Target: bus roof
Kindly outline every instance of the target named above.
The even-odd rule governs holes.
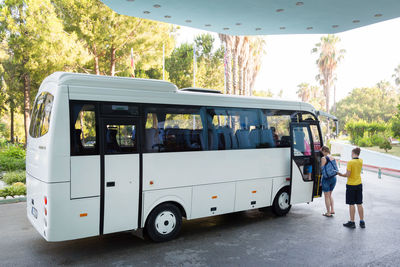
[[[55,83],[60,87],[64,85],[68,86],[70,99],[81,100],[115,101],[124,102],[133,102],[163,104],[191,105],[195,106],[199,105],[229,107],[254,108],[259,108],[283,110],[296,110],[310,112],[317,115],[317,112],[313,106],[304,102],[260,97],[217,94],[199,90],[199,91],[178,90],[177,86],[169,82],[159,80],[97,75],[61,72],[55,72],[44,80],[42,84],[51,83]]]

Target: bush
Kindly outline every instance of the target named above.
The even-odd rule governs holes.
[[[375,134],[370,138],[371,140],[371,142],[373,146],[380,146],[384,141],[385,143],[385,137],[381,135]]]
[[[357,146],[362,147],[372,147],[373,145],[371,139],[368,137],[364,137],[357,140],[359,141],[356,143]]]
[[[11,171],[13,172],[8,172],[3,176],[3,180],[6,184],[11,185],[17,182],[21,182],[25,184],[26,182],[26,175],[25,171]]]
[[[21,146],[17,145],[10,145],[4,149],[3,148],[0,152],[0,171],[6,171],[8,172],[18,170],[25,170],[25,151]]]
[[[17,195],[26,195],[26,187],[23,183],[17,182],[10,186],[0,189],[0,197],[4,197],[11,196],[13,197]]]
[[[351,121],[346,124],[345,129],[349,133],[351,141],[354,144],[359,145],[360,142],[365,144],[376,141],[376,142],[381,141],[379,135],[382,136],[382,132],[383,133],[390,129],[390,124],[374,122],[369,123],[362,120],[356,121],[358,122]],[[367,141],[368,136],[374,139]],[[377,135],[376,137],[373,136]],[[373,145],[368,145],[371,146]]]
[[[1,151],[0,152],[0,156],[3,156],[11,158],[20,159],[25,159],[25,150],[19,145],[9,145],[9,146]]]
[[[384,151],[387,152],[389,150],[393,149],[392,148],[391,144],[389,140],[385,139],[379,146],[379,148],[386,150]]]
[[[17,170],[25,170],[25,159],[21,159],[9,158],[4,156],[0,156],[0,171],[5,171],[9,172]]]

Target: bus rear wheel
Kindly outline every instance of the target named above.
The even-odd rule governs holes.
[[[166,203],[158,206],[152,211],[148,217],[145,228],[148,236],[152,241],[157,242],[162,242],[171,240],[175,238],[179,233],[181,228],[182,222],[182,216],[180,211],[178,207],[170,203]]]
[[[273,212],[278,216],[282,216],[286,215],[289,211],[291,207],[291,206],[289,203],[289,191],[290,191],[289,187],[284,187],[279,191],[275,197],[272,207]]]

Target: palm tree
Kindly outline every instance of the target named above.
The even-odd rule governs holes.
[[[238,74],[238,64],[239,54],[241,53],[242,45],[242,44],[244,37],[240,36],[235,36],[235,39],[233,47],[234,49],[232,65],[232,70],[233,90],[233,94],[239,94]]]
[[[261,68],[262,59],[266,52],[265,49],[265,40],[261,37],[255,36],[253,37],[249,37],[249,57],[246,68],[246,79],[247,89],[246,89],[249,95],[251,95],[253,90],[254,84],[257,76]]]
[[[239,90],[239,94],[242,95],[246,95],[245,80],[246,73],[245,68],[249,59],[250,46],[249,41],[249,37],[245,36],[243,39],[242,45],[241,52],[238,56],[239,76],[239,86],[238,84]]]
[[[335,73],[338,64],[343,57],[345,50],[340,50],[335,46],[340,42],[340,38],[334,35],[329,34],[329,35],[321,37],[320,42],[315,45],[316,47],[312,49],[312,53],[319,53],[319,57],[316,62],[318,66],[319,70],[319,74],[316,76],[316,80],[320,82],[323,87],[324,93],[326,100],[326,111],[329,112],[330,96],[330,90],[334,84],[336,80],[336,73]],[[336,95],[336,90],[334,86],[334,95]],[[336,99],[334,99],[334,106],[336,103]]]
[[[231,94],[232,92],[232,56],[233,48],[234,36],[223,34],[219,34],[219,39],[220,37],[221,42],[225,44],[225,63],[224,61],[225,69],[225,93],[227,94]]]
[[[304,102],[309,102],[310,98],[310,85],[307,83],[302,83],[298,85],[298,91],[297,89],[296,93],[300,99]]]

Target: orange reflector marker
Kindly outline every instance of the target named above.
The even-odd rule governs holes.
[[[290,181],[291,178],[289,177],[285,179],[287,180],[285,181]]]
[[[153,185],[155,183],[152,181],[150,181],[150,185]]]
[[[212,199],[216,199],[218,197],[216,196],[212,196]]]
[[[86,213],[82,213],[81,212],[80,217],[85,217],[89,214]]]
[[[44,211],[44,212],[47,217],[47,208],[45,206]]]
[[[254,190],[252,192],[253,194],[257,192],[258,191]]]
[[[44,196],[44,202],[46,206],[47,204],[47,196]]]

